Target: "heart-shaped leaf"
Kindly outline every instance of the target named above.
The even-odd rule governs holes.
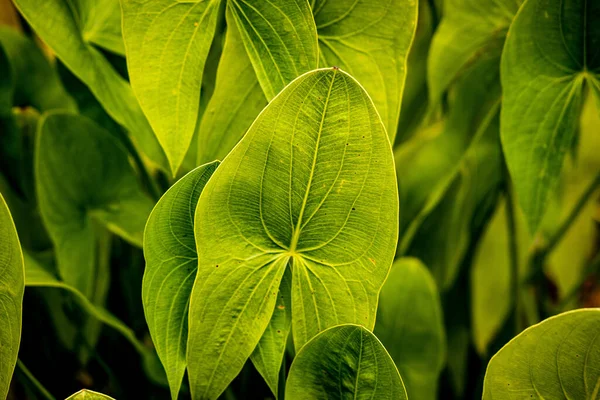
[[[483,400],[512,398],[527,399],[597,399],[600,392],[600,320],[600,309],[582,309],[555,316],[529,328],[505,345],[491,360],[488,366],[485,378]]]
[[[310,72],[294,80],[263,111],[244,138],[226,158],[205,187],[196,210],[195,234],[199,257],[199,268],[190,303],[190,332],[188,340],[188,367],[193,398],[216,398],[238,373],[264,333],[273,313],[281,280],[287,267],[292,269],[292,308],[294,340],[297,350],[323,329],[343,323],[363,324],[371,330],[374,324],[378,295],[392,262],[397,239],[398,207],[396,182],[390,143],[378,114],[364,89],[349,75],[335,68]]]
[[[203,70],[215,32],[221,0],[196,0],[184,1],[162,0],[122,0],[123,12],[123,34],[126,46],[128,66],[133,89],[168,158],[171,172],[175,175],[184,158],[193,136],[198,116]]]
[[[58,268],[62,279],[89,297],[92,293],[96,266],[96,234],[94,224],[98,223],[137,246],[141,246],[144,227],[153,205],[152,201],[142,192],[134,171],[129,162],[126,150],[108,133],[86,118],[66,113],[51,113],[40,119],[35,168],[37,192],[41,214],[49,234],[55,246]]]
[[[95,45],[113,43],[110,47],[114,47],[115,17],[110,14],[105,14],[104,11],[118,12],[119,8],[114,5],[117,0],[88,1],[80,0],[49,0],[41,2],[34,0],[15,0],[14,3],[31,26],[62,62],[80,79],[86,84],[112,118],[128,130],[137,144],[149,158],[168,171],[167,160],[127,81],[120,75]],[[97,33],[98,27],[107,28],[107,33]]]
[[[407,399],[407,394],[401,377],[389,354],[378,339],[364,327],[355,325],[341,325],[325,330],[306,344],[297,355],[291,367],[286,387],[286,399],[293,400],[330,398],[343,399],[350,398],[357,399],[367,399],[396,400]]]
[[[597,55],[597,48],[600,41],[600,25],[596,22],[600,13],[600,3],[583,0],[575,0],[566,4],[551,0],[528,0],[523,5],[511,25],[502,56],[501,76],[503,89],[503,101],[501,125],[501,137],[507,165],[514,182],[517,195],[532,234],[536,231],[548,205],[549,196],[555,188],[559,178],[565,155],[573,144],[581,109],[584,83],[588,82],[593,91],[600,92],[600,59]]]
[[[21,334],[23,296],[24,294],[24,265],[22,252],[14,223],[4,198],[0,194],[0,398],[6,398],[17,359]]]
[[[394,263],[381,292],[376,326],[374,332],[386,348],[399,370],[406,388],[409,398],[425,400],[437,398],[437,382],[445,361],[445,336],[439,292],[431,274],[423,264],[416,259],[400,258]]]
[[[188,317],[189,299],[196,274],[198,261],[194,236],[194,214],[199,197],[208,180],[218,166],[218,161],[198,167],[183,177],[168,190],[155,206],[148,220],[144,233],[144,254],[146,262],[142,291],[145,315],[155,347],[166,371],[173,399],[177,398],[186,367],[186,351],[188,332]]]

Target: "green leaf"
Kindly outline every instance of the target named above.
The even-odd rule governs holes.
[[[229,0],[228,7],[241,35],[244,44],[261,86],[268,100],[272,99],[278,93],[292,80],[306,72],[317,68],[319,55],[316,26],[307,0],[250,1],[246,0]]]
[[[424,400],[437,398],[437,383],[445,361],[445,337],[440,299],[438,290],[431,274],[419,260],[410,258],[401,258],[395,262],[381,292],[376,326],[374,332],[389,352],[402,376],[409,398]]]
[[[600,392],[600,340],[600,309],[583,309],[561,314],[543,321],[529,328],[508,343],[493,357],[488,366],[485,378],[483,399],[525,398],[544,399],[597,399]]]
[[[188,341],[188,367],[193,398],[216,398],[239,372],[266,329],[275,308],[278,289],[286,268],[292,268],[292,308],[294,341],[297,349],[322,330],[341,323],[358,323],[373,329],[378,294],[392,262],[397,238],[398,201],[391,147],[382,123],[368,95],[352,77],[337,69],[322,69],[305,74],[291,83],[266,107],[242,140],[226,158],[205,187],[196,210],[195,234],[199,257],[199,266],[190,306],[190,335]]]
[[[198,117],[203,70],[215,32],[221,0],[186,1],[160,0],[122,0],[123,12],[123,34],[126,46],[128,66],[132,85],[140,104],[168,158],[171,172],[175,175],[184,158],[192,139]]]
[[[227,32],[222,56],[218,66],[215,90],[208,104],[200,125],[198,133],[198,162],[202,164],[217,159],[223,159],[246,132],[256,117],[267,104],[266,99],[262,91],[251,62],[247,54],[238,29],[231,17],[229,9],[226,14],[227,24]]]
[[[250,358],[256,368],[265,380],[276,398],[278,397],[280,371],[285,354],[292,321],[292,303],[291,299],[292,285],[292,278],[290,269],[286,269],[281,282],[274,311],[270,322],[253,352]]]
[[[523,0],[447,0],[444,5],[444,15],[432,41],[428,59],[428,81],[430,98],[434,105],[438,103],[443,94],[455,80],[474,64],[478,63],[481,58],[493,56],[500,56],[508,29]]]
[[[105,26],[103,20],[96,21],[95,18],[105,17],[94,12],[96,3],[100,8],[110,7],[115,0],[104,0],[100,3],[93,1],[51,0],[40,2],[36,0],[15,0],[14,3],[31,26],[62,62],[80,79],[85,82],[111,117],[128,130],[137,144],[149,158],[164,169],[168,169],[167,160],[127,81],[115,70],[106,58],[94,45],[97,35],[93,31],[100,26]]]
[[[513,179],[520,204],[525,214],[531,233],[535,233],[547,208],[549,197],[556,187],[566,153],[572,146],[579,118],[583,95],[583,87],[585,80],[593,87],[600,87],[598,72],[600,67],[600,60],[597,56],[597,47],[600,40],[600,26],[594,18],[600,14],[600,3],[583,0],[574,0],[567,4],[548,0],[529,0],[524,3],[510,28],[502,56],[501,76],[503,89],[502,128],[502,142],[508,168]]]
[[[42,112],[53,109],[62,109],[76,112],[75,104],[63,87],[56,71],[50,64],[40,49],[36,46],[34,42],[22,34],[8,27],[0,26],[0,44],[4,49],[8,57],[14,80],[14,94],[11,105],[22,106],[30,106]]]
[[[218,161],[198,167],[183,177],[166,192],[154,208],[148,220],[144,233],[144,254],[146,261],[142,291],[142,296],[146,320],[158,354],[165,368],[168,377],[172,398],[176,400],[186,368],[186,352],[188,332],[188,313],[189,301],[198,263],[194,233],[194,215],[197,202],[206,183],[218,166]]]
[[[401,377],[389,354],[378,339],[364,327],[355,325],[343,325],[330,328],[315,337],[302,348],[292,363],[286,388],[286,399],[290,400],[336,398],[371,399],[407,399],[407,394]]]
[[[35,168],[37,192],[41,214],[49,234],[55,246],[59,273],[62,279],[79,290],[87,296],[91,296],[96,266],[96,233],[94,223],[98,223],[135,245],[141,247],[144,226],[154,203],[142,192],[125,150],[111,135],[86,118],[66,113],[50,113],[41,118],[39,126]]]
[[[114,400],[113,398],[108,396],[101,393],[96,392],[86,389],[84,389],[68,397],[66,400]]]
[[[325,67],[337,66],[347,71],[362,84],[371,97],[393,143],[396,134],[406,73],[406,63],[416,27],[418,6],[415,0],[396,2],[392,0],[311,0],[312,7],[317,28],[320,47],[320,66]]]
[[[24,291],[24,272],[23,257],[15,226],[4,198],[0,195],[0,314],[0,398],[6,398],[17,359],[21,334],[23,297]]]

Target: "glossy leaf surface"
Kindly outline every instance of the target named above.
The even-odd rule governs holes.
[[[194,214],[199,197],[206,183],[218,166],[218,161],[197,168],[183,177],[166,192],[154,208],[148,220],[144,234],[144,253],[146,264],[142,289],[142,295],[146,320],[158,354],[166,370],[171,390],[172,398],[176,398],[186,369],[186,352],[188,332],[188,312],[190,295],[196,274],[198,263],[194,233]]]
[[[543,321],[529,328],[508,343],[493,357],[488,366],[485,379],[483,399],[523,398],[544,399],[596,399],[600,390],[600,333],[600,309],[584,309],[561,314]]]
[[[24,293],[24,265],[22,252],[14,223],[4,198],[0,194],[0,399],[7,396],[12,376],[18,356],[21,334],[23,297]]]
[[[374,333],[381,341],[394,361],[402,377],[409,398],[425,400],[437,398],[437,384],[445,359],[445,336],[439,292],[431,274],[423,264],[416,259],[401,258],[394,263],[381,292],[377,321]]]
[[[199,257],[199,269],[190,304],[190,336],[188,340],[188,363],[192,394],[198,398],[216,398],[237,374],[256,346],[271,318],[277,299],[277,290],[287,267],[292,269],[292,306],[294,342],[297,349],[322,330],[341,323],[359,323],[373,329],[378,294],[389,269],[395,250],[398,208],[394,169],[390,145],[382,123],[368,95],[353,78],[338,69],[324,69],[305,74],[291,83],[266,107],[243,139],[227,157],[205,187],[196,210],[195,234]]]
[[[291,367],[286,388],[286,398],[291,400],[312,399],[366,399],[399,400],[408,398],[402,379],[390,356],[379,340],[364,327],[355,325],[339,325],[326,330],[307,343],[298,354]]]
[[[556,187],[566,153],[573,144],[582,104],[584,81],[588,83],[593,90],[598,91],[600,87],[599,75],[600,59],[597,55],[597,49],[600,42],[600,25],[596,23],[600,14],[600,3],[578,0],[565,3],[549,0],[528,0],[523,5],[511,26],[503,53],[501,75],[503,89],[502,128],[502,142],[507,164],[522,208],[532,234],[536,231],[547,208],[549,197]]]

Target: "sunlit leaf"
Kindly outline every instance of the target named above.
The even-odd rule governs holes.
[[[583,88],[585,81],[593,88],[600,88],[600,77],[597,73],[600,63],[597,50],[600,39],[600,24],[596,23],[600,10],[600,3],[583,0],[575,0],[566,4],[549,0],[528,0],[523,4],[510,29],[503,53],[501,75],[503,89],[502,128],[502,142],[507,164],[514,182],[520,205],[524,211],[531,233],[535,233],[547,208],[549,197],[554,190],[559,179],[565,155],[572,146],[575,135],[583,98]]]
[[[62,279],[89,297],[93,291],[96,260],[96,235],[94,224],[98,223],[137,246],[141,246],[144,227],[153,205],[152,201],[142,192],[125,150],[111,135],[86,118],[66,113],[51,113],[40,121],[36,154],[36,183],[40,209],[45,225],[56,248],[58,268]]]
[[[108,396],[101,393],[96,392],[86,389],[84,389],[68,397],[66,400],[114,400],[113,398]]]
[[[14,3],[34,30],[55,53],[60,60],[80,79],[87,85],[111,117],[128,130],[139,147],[155,162],[163,168],[168,168],[167,160],[128,83],[113,67],[95,44],[102,43],[107,45],[107,37],[114,37],[110,32],[106,35],[94,31],[99,28],[99,23],[103,27],[114,26],[114,24],[106,24],[99,18],[107,18],[111,15],[95,11],[97,7],[114,9],[116,0],[89,1],[51,0],[40,2],[36,0],[15,0]]]
[[[584,309],[561,314],[543,321],[539,324],[530,327],[507,344],[493,357],[488,366],[485,379],[483,400],[511,398],[530,399],[596,399],[600,391],[600,334],[600,309]]]
[[[402,376],[409,398],[424,400],[437,398],[437,384],[445,359],[445,337],[439,293],[434,280],[427,268],[416,259],[401,258],[394,263],[381,292],[376,326],[374,332],[390,354]]]
[[[0,195],[0,398],[6,398],[17,359],[21,335],[22,311],[24,288],[24,270],[23,257],[17,233],[10,212],[2,195]]]
[[[355,325],[340,325],[326,330],[311,340],[300,350],[291,367],[286,388],[286,398],[291,400],[333,398],[340,399],[350,398],[357,399],[387,399],[394,400],[407,399],[407,394],[401,377],[389,354],[378,339],[364,327]]]
[[[123,12],[123,34],[126,46],[128,66],[133,89],[168,158],[171,172],[175,175],[184,158],[192,139],[198,116],[202,75],[204,67],[215,31],[221,0],[188,1],[158,0],[122,0]]]
[[[229,0],[228,6],[232,16],[231,21],[236,23],[249,57],[253,65],[260,84],[267,99],[271,99],[292,80],[306,72],[317,68],[319,53],[316,29],[310,6],[307,0],[252,1],[245,0]]]
[[[146,264],[142,289],[142,296],[147,323],[158,354],[166,370],[173,400],[177,398],[186,367],[186,352],[188,332],[188,316],[189,300],[197,269],[198,263],[194,233],[194,214],[199,197],[206,183],[218,166],[218,161],[197,168],[183,177],[166,192],[152,211],[144,232],[144,253]]]
[[[383,121],[392,143],[396,133],[406,72],[406,63],[416,27],[418,6],[416,0],[397,1],[393,0],[310,0],[317,28],[321,52],[320,67],[338,66],[354,76],[364,87],[371,97]]]
[[[341,323],[357,323],[373,329],[378,294],[391,264],[396,244],[398,207],[392,155],[382,122],[367,94],[355,80],[339,69],[325,69],[308,73],[296,79],[267,106],[242,140],[226,158],[205,187],[196,210],[195,234],[199,257],[199,266],[190,306],[190,335],[188,339],[188,365],[192,395],[196,398],[216,398],[238,373],[262,336],[271,318],[277,299],[277,290],[287,267],[292,269],[292,309],[294,342],[297,349],[322,330]]]

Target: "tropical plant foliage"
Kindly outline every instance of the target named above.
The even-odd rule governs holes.
[[[121,0],[0,0],[0,398],[15,399],[392,399],[600,399],[600,2],[586,0]]]

